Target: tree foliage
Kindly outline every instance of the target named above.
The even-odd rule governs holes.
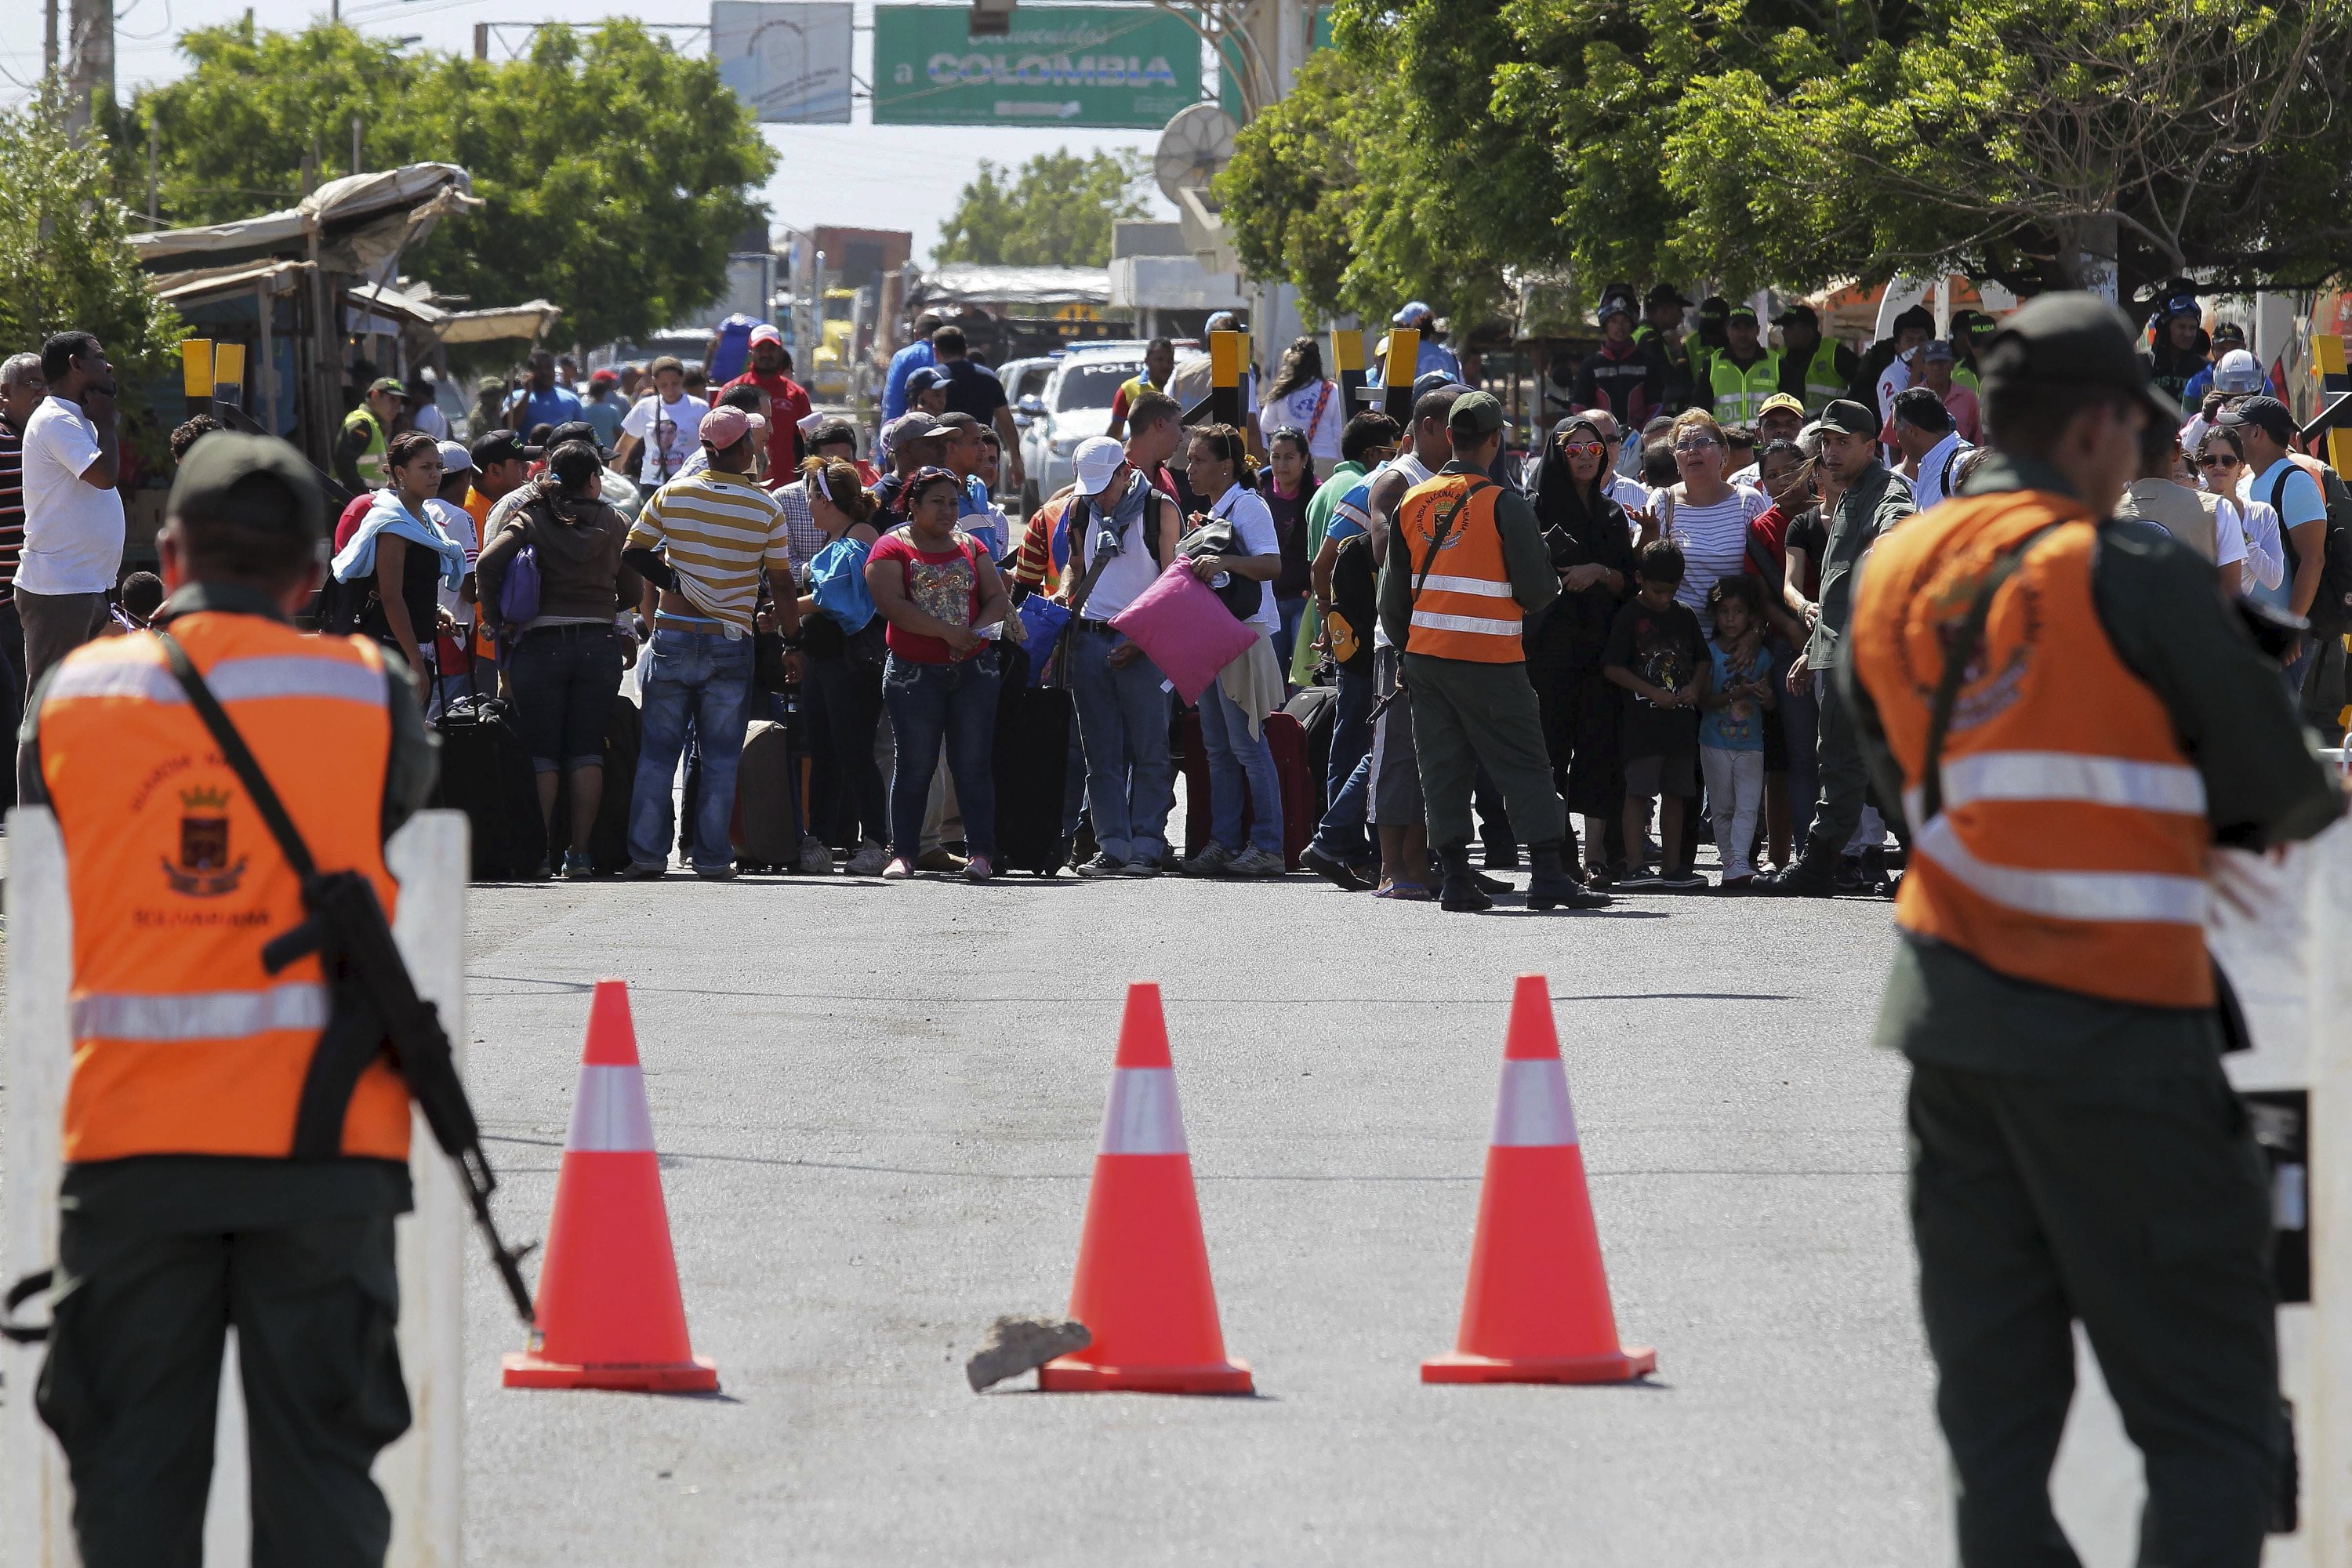
[[[1142,195],[1150,166],[1142,154],[1126,151],[1098,151],[1085,158],[1065,149],[1032,157],[1016,171],[982,160],[977,177],[963,187],[957,207],[944,223],[934,261],[1013,265],[1106,266],[1111,258],[1114,221],[1148,216],[1151,209]]]
[[[1338,54],[1313,59],[1289,99],[1246,127],[1220,189],[1237,247],[1258,275],[1287,277],[1323,309],[1421,294],[1464,312],[1496,294],[1505,267],[1570,272],[1588,302],[1607,279],[1710,277],[1729,291],[1768,283],[1802,287],[1950,263],[1986,276],[2058,285],[2079,276],[2086,248],[2115,251],[2127,289],[2180,270],[2208,269],[2230,282],[2310,285],[2341,269],[2352,225],[2352,91],[2341,65],[2352,49],[2352,0],[1337,0]]]
[[[524,58],[493,64],[434,53],[409,54],[346,27],[320,24],[300,33],[257,31],[244,24],[193,30],[180,41],[195,68],[181,80],[142,93],[121,111],[117,169],[142,178],[146,121],[157,126],[162,206],[167,222],[191,225],[253,215],[299,200],[304,161],[316,150],[325,164],[320,179],[347,172],[352,116],[361,117],[365,163],[373,168],[435,160],[466,166],[483,210],[445,221],[401,263],[403,270],[486,306],[544,297],[564,308],[569,333],[588,343],[644,335],[696,313],[723,290],[727,256],[747,227],[764,220],[756,193],[777,164],[751,116],[708,60],[682,55],[631,21],[609,21],[587,31],[543,26]]]
[[[8,193],[0,213],[0,356],[37,350],[47,336],[78,328],[96,332],[122,377],[128,404],[135,405],[137,382],[168,370],[184,330],[170,307],[158,300],[140,274],[136,258],[124,242],[127,216],[114,199],[113,181],[101,151],[68,137],[62,101],[51,91],[15,110],[0,110],[0,189]]]

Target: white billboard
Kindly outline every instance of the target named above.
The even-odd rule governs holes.
[[[722,78],[762,122],[846,124],[850,121],[853,5],[818,0],[713,0],[710,9],[710,52]]]

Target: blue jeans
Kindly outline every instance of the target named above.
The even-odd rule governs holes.
[[[701,761],[691,859],[696,870],[713,870],[731,864],[730,826],[753,668],[753,640],[689,633],[656,626],[642,689],[642,748],[629,810],[629,844],[632,861],[642,866],[667,866],[672,818],[671,789],[691,722]]]
[[[1075,628],[1068,645],[1070,686],[1086,759],[1087,799],[1098,849],[1119,861],[1166,857],[1166,823],[1174,803],[1169,753],[1169,695],[1162,688],[1164,676],[1148,658],[1139,656],[1122,668],[1112,668],[1108,658],[1128,639],[1107,633]]]
[[[970,850],[976,856],[993,856],[992,746],[999,701],[999,652],[992,643],[972,658],[944,664],[916,663],[892,654],[884,668],[883,696],[893,727],[894,758],[890,794],[891,856],[912,860],[919,853],[930,786],[944,745]]]
[[[1287,680],[1292,668],[1297,634],[1307,601],[1304,596],[1281,598],[1276,601],[1279,626],[1275,639],[1276,651],[1284,677]]]
[[[1269,745],[1262,731],[1253,739],[1244,712],[1213,679],[1202,694],[1197,706],[1211,787],[1212,839],[1229,849],[1243,847],[1244,805],[1254,816],[1247,835],[1250,843],[1279,858],[1285,849],[1279,781]]]
[[[1352,864],[1370,858],[1373,849],[1368,828],[1370,793],[1370,759],[1374,679],[1369,671],[1356,675],[1343,668],[1338,673],[1328,776],[1329,803],[1313,837],[1316,848]]]

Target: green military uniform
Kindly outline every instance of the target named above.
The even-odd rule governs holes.
[[[2076,1563],[2053,1516],[2047,1483],[2074,1384],[2072,1321],[2084,1322],[2129,1433],[2145,1456],[2150,1492],[2143,1563],[2254,1566],[2260,1556],[2283,1431],[2277,1390],[2266,1169],[2223,1071],[2221,1012],[2132,1005],[2004,975],[1957,948],[1906,931],[1885,986],[1877,1039],[1910,1058],[1911,1210],[1927,1335],[1939,1372],[1937,1411],[1954,1458],[1960,1560],[1970,1568],[2034,1568]],[[2341,805],[2269,667],[2216,600],[2211,567],[2158,530],[2113,521],[2103,527],[2091,585],[2095,614],[2116,655],[2168,709],[2201,779],[2214,841],[2254,849],[2310,836],[2333,820]],[[1900,800],[1901,782],[1865,682],[1848,662],[1838,676],[1884,800]],[[2027,457],[1996,453],[1970,479],[1966,494],[2070,489],[2065,478]],[[2050,311],[2020,320],[2023,335],[2081,327],[2083,296],[2055,296]],[[2045,358],[2081,370],[2086,357],[2046,340]],[[1996,380],[2002,365],[2035,363],[2004,344],[1989,356]],[[2100,307],[2127,363],[2128,331],[2111,307]]]
[[[410,1413],[395,1342],[394,1216],[412,1206],[408,1168],[389,1160],[354,1157],[312,1161],[170,1154],[69,1163],[62,1178],[58,1253],[49,1349],[33,1397],[68,1457],[80,1557],[86,1568],[142,1568],[199,1560],[226,1328],[238,1327],[249,1446],[255,1563],[265,1568],[352,1568],[382,1563],[390,1539],[390,1511],[369,1475],[377,1453],[408,1426]],[[391,659],[384,674],[392,735],[379,818],[386,837],[425,803],[438,762],[406,668]],[[159,610],[158,626],[197,612],[286,619],[270,595],[238,584],[197,582],[178,588]],[[214,436],[183,467],[170,506],[180,514],[192,484],[222,489],[256,470],[243,452],[260,441]],[[38,756],[44,684],[29,703],[22,740],[35,758],[27,805],[48,804]],[[276,471],[317,518],[320,493],[292,450],[277,442]]]
[[[1503,795],[1517,837],[1529,844],[1540,886],[1554,887],[1567,830],[1566,811],[1554,782],[1537,697],[1523,661],[1486,663],[1412,652],[1410,637],[1418,568],[1401,536],[1393,536],[1380,584],[1380,613],[1384,630],[1402,656],[1430,845],[1448,867],[1448,900],[1454,897],[1456,881],[1467,879],[1467,848],[1473,834],[1472,798],[1482,765]],[[1513,600],[1522,616],[1541,610],[1557,599],[1560,588],[1533,510],[1517,490],[1500,486],[1493,512]],[[1451,422],[1457,448],[1502,428],[1502,408],[1489,394],[1472,392],[1454,402]],[[1605,900],[1579,889],[1549,901],[1587,906]],[[1444,475],[1485,473],[1457,458],[1440,470]],[[1538,885],[1530,885],[1531,904],[1539,897]]]

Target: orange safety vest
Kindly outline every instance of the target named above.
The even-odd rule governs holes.
[[[2182,750],[2163,701],[2121,661],[2097,618],[2091,584],[2099,542],[2094,514],[2078,500],[2051,492],[2023,491],[1949,500],[1880,540],[1862,581],[1848,636],[1856,675],[1873,698],[1901,773],[1916,840],[1895,911],[1904,929],[1958,947],[1997,972],[2058,989],[2135,1004],[2189,1008],[2212,1006],[2216,997],[2204,935],[2208,825],[2203,781]],[[1968,617],[1986,572],[2029,535],[2053,523],[1993,596],[1979,651],[1959,689],[1941,760],[1941,810],[1922,822],[1922,783],[1931,712],[1950,639]]]
[[[156,638],[136,636],[87,644],[57,667],[38,714],[42,773],[63,837],[74,926],[71,1014],[74,1047],[62,1146],[68,1163],[171,1154],[287,1158],[291,1153],[300,1092],[330,1013],[330,991],[316,956],[305,956],[273,976],[262,967],[262,946],[303,921],[298,879],[175,679]],[[170,627],[243,735],[322,870],[358,869],[371,879],[389,917],[397,893],[379,842],[392,733],[382,652],[364,639],[312,637],[259,616],[200,611],[176,618]],[[344,1116],[342,1154],[405,1161],[411,1120],[406,1085],[382,1057],[364,1069]]]
[[[1499,488],[1482,475],[1443,473],[1411,489],[1399,505],[1397,526],[1414,588],[1407,646],[1411,653],[1478,663],[1523,663],[1522,616],[1510,583],[1496,519]],[[1438,543],[1438,536],[1450,513],[1451,524]]]

